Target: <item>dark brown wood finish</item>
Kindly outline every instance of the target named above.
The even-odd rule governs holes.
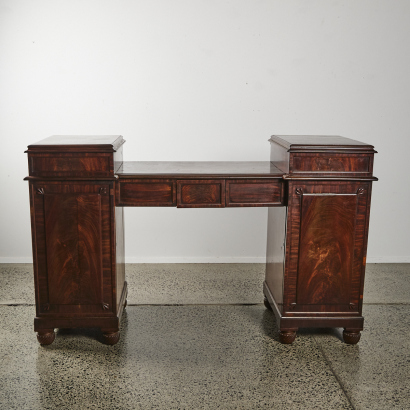
[[[362,305],[371,191],[373,178],[371,173],[374,151],[372,146],[338,137],[315,137],[311,139],[291,136],[287,142],[284,137],[272,137],[272,157],[282,157],[282,168],[289,167],[289,173],[283,177],[287,183],[288,199],[286,216],[275,210],[269,211],[267,265],[264,292],[279,321],[282,343],[291,343],[299,327],[345,327],[344,338],[347,343],[357,343],[363,328]],[[294,161],[301,152],[308,152],[313,161]],[[274,229],[286,222],[286,236]],[[335,165],[328,158],[344,158]],[[360,168],[364,156],[366,156],[366,167]],[[300,169],[304,173],[303,177],[298,176]],[[287,156],[282,153],[287,147]],[[293,168],[296,162],[297,170]]]
[[[225,179],[218,179],[210,180],[202,179],[200,180],[177,180],[177,207],[181,208],[196,207],[194,208],[203,207],[225,207]]]
[[[112,184],[70,183],[63,184],[50,182],[32,184],[32,199],[34,204],[35,214],[37,246],[37,255],[41,256],[38,280],[39,299],[44,302],[40,304],[40,314],[63,313],[105,313],[113,310],[111,286],[110,227],[110,204],[109,189]],[[109,285],[105,290],[103,286],[104,276]],[[103,250],[103,243],[107,244]]]
[[[88,178],[92,177],[99,178],[114,176],[114,174],[122,164],[122,144],[125,142],[121,136],[103,136],[99,137],[89,136],[53,136],[28,146],[29,175],[35,177],[65,177],[69,178],[76,177]]]
[[[170,179],[158,179],[128,178],[117,184],[117,205],[122,206],[176,206],[176,180]]]
[[[371,159],[369,155],[365,154],[363,155],[359,154],[354,157],[346,154],[339,154],[335,153],[328,155],[313,153],[315,154],[305,154],[293,155],[292,160],[292,172],[295,173],[351,173],[353,172],[367,175],[371,173]]]
[[[197,207],[278,206],[283,205],[284,191],[283,174],[272,162],[140,162],[125,162],[118,171],[117,192],[117,206],[164,206]],[[155,174],[156,178],[152,179]]]
[[[373,170],[373,159],[375,151],[373,146],[343,137],[335,136],[273,136],[270,138],[271,146],[271,160],[275,162],[281,170],[292,175],[319,177],[336,177],[341,176],[349,178],[356,177],[371,177]]]
[[[119,136],[53,136],[28,147],[30,200],[32,227],[36,301],[35,329],[39,342],[45,346],[55,339],[54,327],[100,327],[106,344],[118,343],[120,318],[126,304],[127,288],[125,277],[123,206],[231,207],[246,206],[269,206],[266,278],[264,285],[265,305],[276,314],[280,331],[279,338],[282,343],[291,344],[299,327],[344,327],[343,337],[346,343],[358,343],[363,328],[362,303],[371,192],[374,148],[370,145],[340,137],[271,136],[271,162],[122,162],[123,139]]]
[[[308,305],[312,306],[335,305],[348,305],[350,301],[350,288],[354,249],[354,238],[356,222],[357,201],[356,194],[337,194],[333,195],[309,194],[304,194],[301,187],[298,195],[302,195],[300,220],[298,276],[296,290],[296,306]],[[338,232],[343,238],[342,242],[335,237],[334,232]]]
[[[192,162],[188,161],[184,162],[172,162],[141,161],[137,162],[131,161],[122,164],[117,173],[119,179],[134,178],[164,178],[187,179],[207,179],[222,178],[226,179],[233,178],[265,178],[274,177],[281,178],[283,173],[274,163],[267,161],[250,162],[226,161],[215,162],[207,161]]]
[[[228,179],[226,182],[226,206],[229,207],[257,206],[282,206],[284,203],[284,185],[281,179]]]
[[[308,312],[312,315],[319,316],[323,313],[327,316],[341,311],[344,316],[357,315],[361,313],[361,304],[360,291],[362,274],[364,270],[364,234],[367,222],[366,213],[370,192],[370,183],[347,181],[332,181],[325,184],[306,183],[302,184],[297,181],[292,181],[289,186],[289,206],[287,242],[286,247],[290,254],[289,259],[284,304],[284,311],[290,316],[296,316],[301,312]]]
[[[116,199],[118,206],[167,206],[190,207],[208,207],[279,206],[283,206],[285,201],[284,192],[285,183],[281,178],[253,178],[231,179],[230,175],[210,180],[206,178],[196,179],[179,179],[178,174],[169,174],[167,178],[159,179],[150,179],[142,177],[136,178],[119,178],[116,185],[117,189]]]
[[[54,327],[100,327],[109,337],[106,342],[114,340],[112,334],[119,332],[119,323],[127,293],[127,285],[125,281],[123,227],[122,208],[115,208],[115,185],[114,164],[122,165],[122,137],[66,137],[58,138],[54,137],[28,147],[30,175],[29,179],[36,299],[36,316],[34,324],[40,344],[50,344],[54,339]],[[78,166],[80,156],[83,160],[84,169]],[[45,167],[31,167],[41,162]]]

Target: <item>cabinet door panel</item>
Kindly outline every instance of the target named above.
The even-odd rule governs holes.
[[[102,241],[101,228],[102,224],[101,215],[101,195],[93,194],[84,195],[77,196],[78,222],[77,221],[78,232],[78,244],[80,275],[79,297],[82,304],[95,304],[103,302],[102,293],[102,279],[103,275],[102,266]]]
[[[46,245],[49,290],[50,294],[50,304],[93,304],[102,303],[102,257],[101,244],[102,240],[101,233],[101,196],[97,194],[60,195],[46,194],[44,198]]]
[[[288,230],[286,248],[287,259],[285,277],[284,309],[290,317],[307,313],[318,316],[330,314],[335,315],[361,315],[363,283],[368,222],[368,214],[371,190],[371,183],[341,181],[317,183],[297,183],[292,181],[289,186],[289,199]]]
[[[300,239],[299,263],[297,289],[297,304],[348,304],[350,283],[354,250],[354,233],[357,203],[356,195],[304,195],[302,201]]]
[[[49,304],[76,304],[80,303],[79,293],[80,287],[80,276],[78,252],[78,231],[77,227],[78,223],[78,213],[76,197],[71,195],[44,195],[45,233],[45,243],[47,263],[49,299]]]
[[[32,190],[34,196],[37,266],[36,283],[40,313],[61,313],[68,314],[109,312],[112,308],[112,296],[110,220],[111,216],[110,189],[110,185],[74,184],[61,185],[45,184]]]

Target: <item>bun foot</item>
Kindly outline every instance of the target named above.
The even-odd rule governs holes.
[[[42,330],[38,332],[37,333],[37,339],[41,346],[42,345],[48,345],[52,344],[55,339],[55,334],[54,329],[49,329],[45,330]]]
[[[264,304],[267,309],[272,311],[272,308],[266,296],[264,298]]]
[[[361,335],[360,331],[352,331],[348,329],[344,329],[343,334],[343,338],[345,343],[348,344],[356,344],[359,342]]]
[[[110,345],[114,345],[118,342],[120,337],[120,333],[119,331],[113,332],[104,332],[103,330],[103,339],[105,344]]]
[[[296,335],[296,331],[280,331],[279,334],[279,341],[283,344],[292,344],[295,339]]]

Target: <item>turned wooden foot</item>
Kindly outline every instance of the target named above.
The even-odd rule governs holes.
[[[109,332],[103,331],[103,339],[105,344],[110,345],[114,345],[118,342],[120,337],[120,333],[119,331],[113,332]]]
[[[295,339],[296,335],[296,330],[294,331],[290,331],[286,330],[284,331],[280,331],[279,334],[279,341],[283,344],[292,344]]]
[[[356,344],[359,342],[361,335],[360,331],[354,330],[350,330],[345,328],[343,332],[343,338],[345,343],[348,344]]]
[[[52,344],[55,339],[55,334],[54,329],[45,329],[37,332],[37,338],[38,342],[42,345],[48,345]]]
[[[267,309],[272,310],[272,308],[266,296],[264,298],[264,304]]]

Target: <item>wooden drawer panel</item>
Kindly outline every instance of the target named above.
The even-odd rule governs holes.
[[[117,185],[117,197],[116,204],[122,206],[176,206],[176,198],[175,181],[167,179],[120,179]]]
[[[225,207],[225,180],[177,180],[177,206],[182,208],[185,207]]]
[[[73,153],[61,154],[57,153],[55,154],[29,154],[29,171],[31,176],[59,177],[60,176],[87,177],[91,176],[96,177],[103,177],[113,175],[113,155],[104,153],[93,154],[87,153]]]
[[[363,173],[367,174],[372,172],[372,161],[370,155],[328,154],[293,154],[291,158],[292,172],[295,173]]]
[[[266,206],[283,205],[283,183],[277,179],[240,179],[236,180],[226,180],[226,206],[232,207],[253,206]]]

